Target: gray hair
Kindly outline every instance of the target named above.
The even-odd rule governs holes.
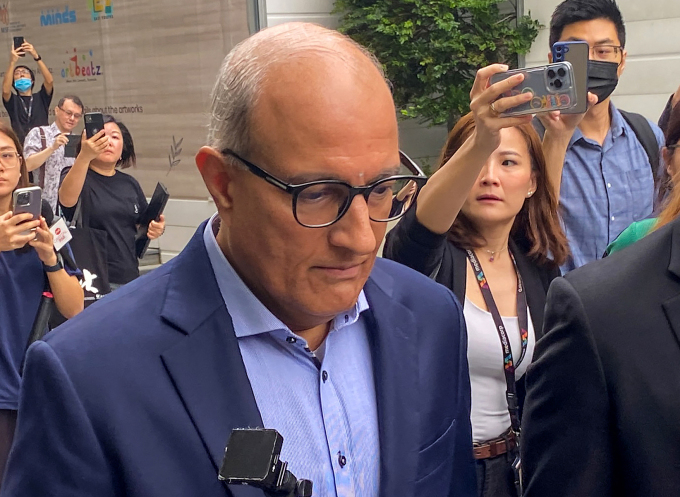
[[[341,33],[309,23],[295,22],[280,25],[263,30],[241,42],[227,55],[222,64],[218,79],[212,91],[211,114],[208,138],[208,146],[220,151],[229,149],[241,154],[247,154],[251,143],[251,127],[250,116],[261,94],[263,83],[269,70],[274,66],[293,56],[307,54],[331,56],[342,61],[351,67],[358,67],[364,55],[376,68],[384,79],[384,70],[377,58],[366,49]]]

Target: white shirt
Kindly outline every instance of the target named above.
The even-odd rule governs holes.
[[[45,163],[45,176],[44,187],[42,193],[42,198],[48,201],[54,212],[56,212],[58,197],[58,191],[62,169],[73,166],[76,158],[69,158],[64,156],[65,146],[60,146],[57,150],[52,153],[47,159]],[[24,156],[27,158],[43,150],[39,126],[31,130],[26,137],[24,144]],[[55,142],[56,138],[61,132],[55,122],[51,125],[41,127],[44,131],[46,140],[46,147],[50,147]],[[40,184],[40,180],[41,170],[37,168],[34,172],[34,180],[35,184]]]
[[[497,329],[490,313],[478,307],[466,297],[464,308],[464,313],[468,334],[468,358],[470,374],[472,399],[471,406],[471,418],[473,442],[481,442],[498,437],[511,426],[506,397],[506,383],[503,364],[503,352]],[[521,341],[517,317],[502,317],[509,339],[514,361],[519,359],[521,352]],[[523,376],[532,360],[535,342],[535,334],[528,308],[528,342],[526,355],[517,369],[515,374],[517,380]]]

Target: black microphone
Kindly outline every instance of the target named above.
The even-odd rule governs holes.
[[[262,490],[271,497],[312,497],[312,481],[303,479],[299,480],[287,469],[288,463],[280,460],[280,455],[283,442],[283,438],[275,429],[234,429],[231,434],[219,473],[218,478],[229,484],[238,484],[252,486]]]

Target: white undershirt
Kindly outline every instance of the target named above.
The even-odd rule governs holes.
[[[510,419],[507,407],[506,395],[506,384],[504,372],[502,347],[496,326],[490,313],[478,307],[466,297],[464,308],[464,315],[467,327],[468,339],[468,358],[471,382],[472,401],[471,412],[473,442],[481,442],[498,437],[510,427]],[[509,339],[514,361],[518,360],[521,353],[521,341],[517,317],[502,317]],[[535,335],[530,314],[527,309],[528,323],[528,343],[526,355],[516,371],[516,380],[523,376],[532,360],[535,341]]]

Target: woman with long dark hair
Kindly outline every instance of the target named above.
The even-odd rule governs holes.
[[[532,359],[534,344],[541,334],[545,298],[550,282],[560,274],[559,265],[567,258],[568,246],[557,213],[559,182],[566,149],[579,117],[563,118],[557,113],[543,120],[546,130],[543,146],[531,124],[531,116],[503,117],[499,113],[529,100],[532,95],[527,93],[505,98],[498,98],[523,80],[521,75],[490,86],[489,78],[508,67],[496,65],[479,70],[471,94],[471,113],[461,118],[449,134],[436,171],[422,189],[414,207],[388,235],[383,255],[432,277],[452,290],[463,305],[468,332],[468,355],[472,392],[471,417],[475,458],[477,462],[479,495],[496,497],[517,496],[512,465],[518,458],[517,442],[524,388],[523,376]]]

